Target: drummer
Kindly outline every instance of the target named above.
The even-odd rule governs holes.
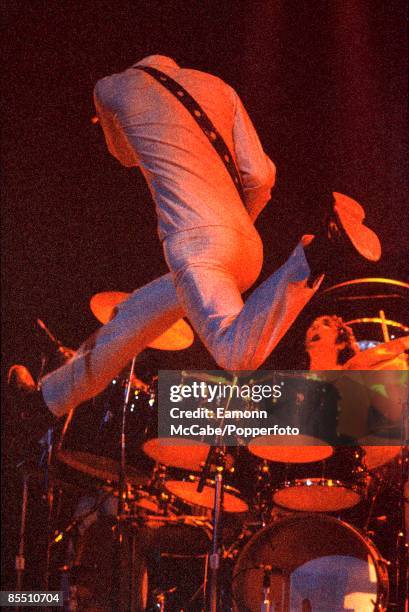
[[[408,367],[408,359],[405,351],[409,346],[408,338],[402,338],[398,348],[395,343],[388,349],[388,343],[372,350],[361,351],[352,330],[340,317],[333,315],[325,315],[315,319],[307,330],[305,338],[305,348],[309,358],[309,371],[320,372],[319,378],[325,373],[325,379],[334,383],[340,395],[338,434],[359,438],[368,434],[368,423],[375,425],[400,424],[403,409],[407,401]],[[334,373],[341,370],[342,375]]]

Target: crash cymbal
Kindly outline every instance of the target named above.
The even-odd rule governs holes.
[[[188,348],[192,345],[194,338],[193,331],[187,322],[182,319],[180,319],[160,336],[150,342],[148,346],[151,348],[163,350],[182,350]]]
[[[149,343],[147,347],[156,349],[173,351],[186,349],[193,343],[194,337],[193,331],[187,322],[182,319],[180,319],[175,323],[162,334]],[[90,301],[90,308],[95,317],[103,324],[108,323],[116,314],[115,310],[117,306],[128,298],[131,294],[123,292],[102,292],[94,295]]]
[[[59,451],[58,458],[62,463],[84,474],[105,482],[112,482],[116,483],[119,481],[120,463],[106,457],[95,455],[91,453],[78,451]],[[143,472],[127,464],[126,469],[126,477],[128,483],[136,486],[145,485],[149,480],[149,474]]]
[[[389,440],[371,435],[361,439],[359,443],[365,452],[364,460],[366,468],[371,471],[389,463],[395,459],[400,452],[402,447],[398,445],[388,445]]]
[[[355,285],[369,284],[372,285],[389,285],[406,289],[409,289],[409,283],[392,279],[385,278],[379,277],[369,277],[367,278],[353,279],[335,285],[326,289],[321,293],[328,293],[344,287]]]
[[[364,317],[360,318],[354,319],[344,322],[348,325],[363,324],[373,324],[371,323],[385,325],[389,327],[393,327],[397,329],[400,329],[405,332],[409,333],[409,327],[402,324],[396,321],[389,319],[384,319],[380,317]]]
[[[403,354],[409,350],[409,336],[405,336],[378,345],[374,347],[358,353],[351,358],[345,365],[345,369],[362,370],[383,369],[400,370],[404,370],[408,369],[406,355]],[[391,363],[391,367],[385,368],[383,364]]]
[[[115,310],[117,306],[128,298],[131,294],[124,292],[105,291],[95,294],[90,301],[90,307],[92,312],[97,319],[99,321],[104,324],[108,323],[116,315]]]

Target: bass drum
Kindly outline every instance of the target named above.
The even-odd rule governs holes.
[[[304,609],[316,612],[365,612],[386,610],[389,588],[388,576],[385,565],[375,546],[354,527],[331,516],[306,514],[287,518],[261,530],[252,537],[238,556],[233,572],[232,586],[235,612],[256,612],[267,609],[283,612],[299,612]],[[266,600],[271,604],[269,609]]]

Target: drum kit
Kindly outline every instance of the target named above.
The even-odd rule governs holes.
[[[51,499],[75,493],[76,504],[67,520],[55,508],[50,512],[48,576],[58,567],[67,610],[103,612],[122,610],[137,612],[146,610],[264,612],[318,612],[403,610],[407,592],[409,538],[405,538],[405,518],[409,521],[409,501],[403,493],[408,479],[407,423],[401,444],[390,446],[366,438],[353,445],[336,446],[327,441],[305,436],[292,446],[284,439],[281,445],[259,436],[245,446],[215,448],[206,443],[187,439],[177,445],[163,444],[157,434],[157,376],[137,373],[135,358],[128,372],[120,374],[94,402],[92,430],[81,436],[78,432],[77,415],[70,414],[49,455]],[[379,325],[387,334],[382,341],[368,342],[372,348],[361,352],[351,369],[367,369],[401,356],[402,338],[392,339],[390,329],[408,334],[408,328],[384,316],[383,310],[378,317],[356,317],[349,325]],[[182,319],[150,345],[163,351],[184,350],[193,343],[193,331]],[[116,307],[129,295],[121,292],[107,292],[94,295],[89,306],[99,321],[106,324],[115,314]],[[323,386],[303,378],[302,401],[313,407],[330,408]],[[376,543],[379,531],[381,543],[387,541],[386,552],[382,554]],[[287,378],[297,391],[300,382],[289,373]],[[330,289],[334,292],[351,287],[345,284]],[[360,279],[362,284],[381,279]]]

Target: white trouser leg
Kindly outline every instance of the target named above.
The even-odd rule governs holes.
[[[292,324],[302,309],[314,294],[320,283],[312,289],[306,286],[310,271],[302,245],[298,245],[286,262],[251,294],[244,304],[240,293],[253,284],[257,276],[261,261],[258,243],[226,228],[218,232],[211,228],[201,228],[182,235],[171,236],[165,240],[165,255],[169,266],[174,272],[176,289],[180,302],[184,307],[194,328],[220,367],[229,370],[254,370],[262,364]]]
[[[61,367],[43,378],[41,382],[43,397],[49,408],[56,416],[60,416],[102,391],[136,354],[140,353],[151,341],[163,333],[185,313],[179,305],[171,274],[167,274],[137,290],[124,302],[118,306],[116,316],[110,322],[103,326],[84,342],[73,358]]]

